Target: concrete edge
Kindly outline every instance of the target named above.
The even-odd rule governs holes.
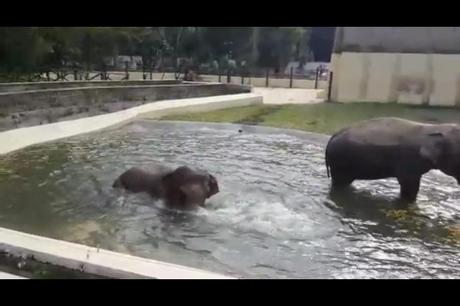
[[[33,257],[33,259],[43,263],[47,263],[96,275],[112,278],[180,279],[236,279],[236,278],[202,270],[148,259],[83,245],[39,236],[3,228],[0,228],[0,249],[5,252],[14,256],[23,257]]]
[[[5,82],[0,83],[0,87],[17,86],[37,85],[56,84],[61,85],[70,84],[74,84],[95,83],[93,84],[109,82],[118,83],[126,83],[145,82],[147,83],[176,82],[180,83],[181,81],[173,79],[153,80],[140,80],[142,79],[136,80],[101,80],[95,79],[97,80],[87,80],[55,81],[43,81],[21,82],[9,82],[5,83]]]
[[[89,91],[93,91],[103,89],[111,89],[148,88],[157,88],[166,87],[166,88],[182,86],[186,87],[201,86],[217,86],[228,85],[225,83],[183,83],[179,84],[161,84],[139,85],[126,85],[104,86],[93,86],[71,87],[59,88],[37,89],[21,91],[0,92],[0,96],[9,96],[29,94],[38,93],[63,92],[82,90]]]
[[[26,279],[26,278],[19,276],[8,273],[2,272],[0,272],[0,279]]]
[[[9,153],[31,145],[37,144],[96,131],[125,124],[139,117],[157,118],[167,114],[178,113],[185,111],[202,111],[258,104],[262,104],[263,100],[262,96],[250,93],[245,93],[241,94],[237,94],[199,98],[179,99],[158,101],[152,102],[139,106],[116,112],[95,116],[37,126],[21,128],[6,131],[0,133],[0,155]]]

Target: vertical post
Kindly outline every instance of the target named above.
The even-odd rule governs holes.
[[[77,70],[75,70],[73,71],[74,77],[74,81],[77,81],[78,79]]]
[[[219,69],[218,71],[218,81],[220,84],[221,80],[221,74]]]
[[[332,86],[333,77],[333,73],[331,70],[329,74],[329,78],[328,93],[327,102],[331,102],[331,98]]]
[[[231,71],[229,67],[227,70],[227,83],[230,83],[231,81]]]
[[[319,70],[319,66],[316,70],[315,80],[315,84],[314,88],[317,89],[318,87]]]
[[[49,71],[46,72],[46,76],[48,83],[50,80],[50,78]]]
[[[241,75],[241,84],[244,85],[244,72],[242,72]]]
[[[150,80],[152,80],[153,76],[153,68],[154,67],[150,66]]]
[[[269,85],[269,68],[267,68],[266,71],[266,81],[265,84],[267,88]]]
[[[128,64],[128,63],[129,62],[125,61],[125,79],[128,80],[129,80]]]
[[[289,87],[292,88],[293,82],[293,68],[291,65],[290,70],[290,78]]]
[[[105,63],[103,66],[103,72],[104,80],[108,80],[108,74],[107,69],[108,71],[107,66]]]

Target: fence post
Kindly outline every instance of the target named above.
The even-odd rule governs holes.
[[[74,77],[74,81],[77,81],[78,79],[77,70],[75,70],[73,71]]]
[[[48,83],[50,80],[50,78],[49,71],[46,72],[46,76]]]
[[[128,63],[129,62],[125,61],[125,79],[128,80],[129,80],[128,64]]]
[[[244,85],[244,72],[242,72],[241,75],[241,84]]]
[[[265,84],[267,88],[269,85],[269,70],[267,67],[266,72],[266,81]]]
[[[290,80],[289,87],[292,88],[293,82],[293,68],[291,65],[290,70]]]
[[[219,69],[218,71],[218,81],[220,84],[221,80],[221,74]]]
[[[318,87],[319,71],[320,71],[319,68],[319,66],[316,70],[315,80],[315,84],[314,88],[317,89]]]
[[[227,83],[230,83],[231,81],[231,70],[229,69],[227,69]]]
[[[152,80],[153,74],[153,70],[151,66],[150,68],[150,80]]]
[[[333,77],[333,73],[331,70],[329,74],[329,78],[328,93],[327,102],[331,102],[331,98],[332,86]]]

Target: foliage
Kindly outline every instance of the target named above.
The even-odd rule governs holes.
[[[289,60],[306,58],[310,51],[309,44],[310,28],[300,27],[269,27],[265,28],[235,27],[40,27],[2,27],[0,31],[0,73],[19,74],[35,73],[45,69],[59,69],[67,67],[80,67],[86,69],[100,69],[117,55],[141,56],[145,66],[152,67],[167,62],[169,66],[179,68],[180,58],[187,58],[190,65],[196,66],[204,64],[217,70],[217,65],[224,69],[231,65],[238,66],[244,63],[251,67],[269,67],[281,69]]]

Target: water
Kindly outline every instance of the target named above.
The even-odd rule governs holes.
[[[435,171],[428,173],[423,179],[418,203],[406,209],[398,207],[395,200],[400,192],[396,180],[362,181],[355,182],[353,191],[330,195],[324,160],[325,137],[265,128],[245,127],[229,125],[197,124],[138,121],[120,129],[85,135],[28,148],[0,158],[0,226],[165,261],[247,278],[460,278],[460,265],[458,258],[460,247],[459,206],[460,190],[453,179]],[[129,167],[161,162],[168,166],[187,165],[206,169],[217,177],[221,192],[209,200],[207,208],[191,213],[172,212],[143,194],[130,194],[110,188],[114,179]]]

